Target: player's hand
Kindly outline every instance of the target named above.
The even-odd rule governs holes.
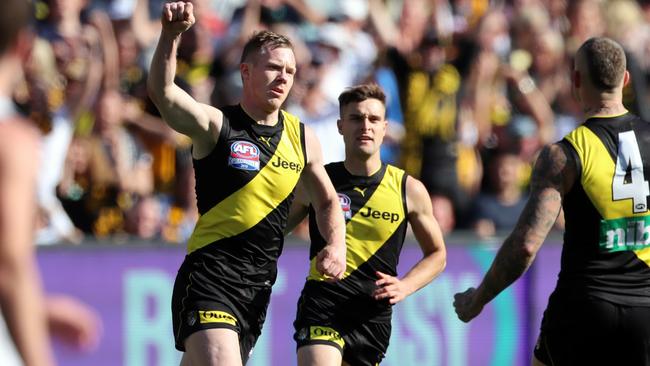
[[[404,283],[399,278],[377,271],[376,274],[379,279],[375,283],[378,288],[374,291],[373,296],[376,300],[388,299],[390,304],[395,304],[401,301],[409,295],[409,292]]]
[[[162,25],[164,30],[176,36],[188,30],[196,21],[193,11],[193,3],[179,1],[177,2],[166,3],[163,8],[161,19]]]
[[[316,270],[322,275],[334,281],[342,279],[346,269],[346,244],[332,244],[334,243],[326,245],[317,255],[316,260]]]
[[[460,320],[467,323],[480,314],[482,310],[484,305],[479,302],[478,299],[477,292],[475,288],[470,288],[462,293],[458,293],[454,295],[454,300],[453,305],[458,316]]]
[[[68,345],[80,351],[93,351],[98,345],[101,337],[102,329],[102,323],[101,319],[94,309],[72,297],[64,295],[51,295],[46,297],[47,307],[47,320],[50,331],[53,336]]]

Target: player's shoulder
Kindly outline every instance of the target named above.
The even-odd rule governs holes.
[[[0,139],[2,142],[0,145],[7,146],[21,146],[24,148],[36,147],[40,140],[40,132],[31,122],[23,118],[17,116],[15,117],[11,117],[5,118],[0,121]]]
[[[406,194],[408,198],[417,200],[422,199],[429,199],[429,193],[424,184],[418,179],[410,175],[409,175],[402,171],[405,177]]]
[[[40,133],[37,128],[28,121],[17,117],[12,117],[0,120],[0,166],[5,167],[9,166],[26,168],[30,166],[35,162],[39,160],[40,146]]]

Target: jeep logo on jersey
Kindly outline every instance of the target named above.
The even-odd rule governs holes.
[[[339,201],[346,221],[351,219],[351,200],[347,195],[340,193],[338,193]]]
[[[257,146],[247,141],[235,141],[231,146],[231,153],[228,161],[228,165],[236,169],[252,171],[259,170],[260,163],[259,158],[260,153]]]
[[[294,162],[290,162],[283,159],[279,156],[277,156],[275,161],[274,161],[270,164],[275,167],[279,167],[283,169],[287,169],[292,170],[298,173],[299,173],[303,170],[302,165]]]
[[[388,221],[392,223],[396,222],[400,219],[400,215],[398,213],[383,211],[374,210],[370,207],[366,207],[365,212],[361,211],[360,214],[364,217],[371,217],[375,219],[380,219]]]

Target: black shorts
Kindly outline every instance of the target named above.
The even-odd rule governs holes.
[[[548,366],[559,365],[607,365],[650,366],[650,307],[628,306],[616,304],[591,296],[564,297],[554,293],[549,300],[549,305],[544,314],[540,334],[534,350],[535,357]]]
[[[294,336],[298,348],[308,345],[319,344],[326,344],[335,347],[341,351],[344,361],[351,365],[372,366],[379,364],[384,357],[389,344],[391,329],[391,307],[369,298],[357,298],[336,290],[336,285],[308,280],[298,302],[297,315],[294,324],[295,331]]]
[[[186,257],[178,272],[175,282],[172,298],[172,312],[175,347],[180,351],[185,351],[184,342],[192,333],[200,330],[216,328],[225,328],[234,330],[238,333],[241,353],[243,362],[247,361],[260,334],[266,315],[271,293],[271,284],[263,286],[245,286],[221,276],[214,271],[214,263],[206,262],[204,257],[192,253]]]

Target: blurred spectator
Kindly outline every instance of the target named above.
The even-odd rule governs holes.
[[[575,0],[568,1],[567,16],[569,23],[569,29],[566,38],[567,54],[574,55],[580,45],[589,38],[604,35],[606,25],[603,16],[603,11],[602,7],[603,1],[599,0]]]
[[[154,241],[160,240],[161,233],[163,225],[163,213],[161,205],[157,198],[153,196],[146,196],[137,199],[133,206],[126,212],[125,225],[126,232],[132,235],[136,238]]]
[[[484,163],[503,150],[517,151],[524,162],[524,176],[541,146],[557,140],[582,121],[579,107],[571,96],[569,67],[576,46],[591,36],[608,35],[625,46],[632,81],[624,90],[625,107],[643,117],[650,118],[648,83],[650,79],[650,1],[623,0],[513,0],[509,1],[465,0],[333,0],[325,3],[309,0],[194,0],[197,23],[184,37],[179,54],[177,83],[195,99],[218,106],[237,103],[241,90],[239,64],[242,45],[254,31],[267,28],[288,35],[294,43],[299,72],[285,108],[297,113],[321,135],[326,160],[338,160],[343,148],[334,122],[338,116],[335,99],[343,88],[359,82],[375,81],[386,91],[389,126],[381,158],[402,167],[425,183],[432,197],[445,196],[452,201],[456,228],[469,228],[474,199],[482,181]],[[39,243],[78,242],[81,238],[75,225],[91,234],[99,216],[107,233],[123,230],[125,215],[140,192],[108,193],[111,186],[121,192],[120,184],[105,184],[118,176],[117,160],[113,160],[107,140],[94,125],[93,109],[100,89],[119,90],[122,95],[122,130],[111,143],[140,151],[145,160],[150,160],[152,175],[147,191],[159,198],[164,211],[162,239],[181,243],[195,215],[195,207],[182,203],[193,190],[182,182],[192,173],[189,142],[163,124],[147,96],[144,80],[160,27],[158,8],[164,0],[37,0],[37,34],[30,62],[26,63],[25,85],[15,89],[14,98],[43,132],[43,155],[49,158],[39,177]],[[61,207],[60,198],[75,217],[72,221]]]
[[[111,47],[112,29],[104,13],[92,13],[88,19],[95,25],[82,22],[82,13],[87,2],[82,0],[48,0],[44,2],[47,10],[37,28],[39,38],[26,72],[29,95],[24,104],[31,116],[37,117],[44,132],[43,139],[43,153],[47,158],[47,164],[43,165],[39,179],[38,197],[42,215],[41,225],[36,238],[37,244],[50,244],[60,242],[71,242],[78,243],[81,239],[80,234],[62,208],[56,196],[56,187],[60,181],[66,154],[76,123],[88,113],[96,96],[104,76],[116,73],[116,63],[110,55],[115,55]]]
[[[495,156],[491,162],[486,177],[489,182],[489,191],[479,195],[474,203],[474,218],[473,227],[477,235],[483,238],[494,236],[498,232],[510,230],[514,227],[519,216],[523,209],[527,199],[522,186],[522,169],[524,165],[518,154],[504,152]]]
[[[327,163],[344,160],[345,154],[345,149],[342,138],[338,131],[337,122],[339,118],[339,112],[338,105],[332,102],[325,94],[318,80],[308,82],[305,93],[300,99],[300,104],[291,104],[287,106],[287,111],[295,115],[301,116],[302,121],[311,128],[319,138],[323,154],[323,162]]]
[[[100,95],[96,108],[95,135],[85,138],[80,138],[75,143],[75,148],[70,148],[66,180],[61,186],[61,196],[70,211],[74,212],[73,219],[85,232],[104,237],[109,234],[123,232],[124,212],[132,206],[134,197],[151,194],[153,187],[153,178],[151,162],[151,156],[132,133],[126,128],[124,116],[125,106],[122,96],[116,90],[104,90]]]
[[[462,196],[457,174],[458,151],[456,126],[458,111],[458,96],[461,82],[460,75],[455,67],[447,63],[443,41],[433,28],[426,25],[430,13],[420,9],[415,9],[412,2],[405,2],[402,14],[414,19],[414,24],[407,24],[402,21],[392,29],[383,29],[385,22],[393,22],[380,2],[374,2],[371,10],[375,28],[382,42],[389,47],[388,59],[397,77],[404,114],[405,134],[401,148],[401,164],[408,173],[420,179],[431,194],[445,195],[451,199],[455,207],[459,207]],[[401,43],[407,40],[419,42],[411,46]]]
[[[452,201],[446,196],[442,195],[432,194],[431,199],[433,214],[437,221],[444,235],[451,233],[454,229],[456,225],[455,213]]]
[[[646,120],[650,120],[650,109],[648,95],[648,78],[650,74],[650,64],[648,60],[650,55],[650,26],[645,22],[641,11],[641,7],[636,1],[628,0],[620,0],[608,2],[604,5],[603,15],[606,25],[606,35],[610,37],[621,44],[626,52],[627,68],[630,74],[630,82],[624,89],[624,104],[628,110]]]

